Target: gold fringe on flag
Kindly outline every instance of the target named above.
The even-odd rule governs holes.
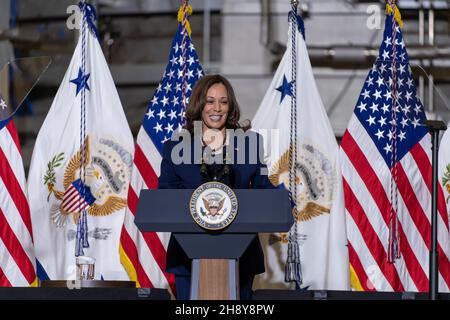
[[[38,278],[36,277],[33,282],[28,286],[30,287],[38,287]]]
[[[119,250],[120,260],[122,265],[126,271],[130,279],[130,281],[134,281],[136,283],[136,287],[139,288],[141,287],[139,282],[137,278],[137,273],[131,261],[125,252],[121,244],[119,244]]]
[[[350,263],[350,283],[352,288],[356,291],[364,291],[364,288],[363,288],[359,279],[352,265]]]

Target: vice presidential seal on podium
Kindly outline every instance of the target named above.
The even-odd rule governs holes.
[[[229,226],[234,220],[238,211],[238,201],[235,192],[229,187],[227,185],[220,182],[213,181],[211,182],[207,182],[198,187],[192,194],[189,204],[190,213],[195,222],[201,227],[208,230],[221,230]]]

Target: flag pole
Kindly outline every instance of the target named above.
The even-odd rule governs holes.
[[[429,268],[429,300],[437,300],[438,290],[438,256],[437,245],[438,241],[437,236],[437,201],[438,179],[438,163],[439,141],[439,137],[440,131],[444,131],[448,128],[443,121],[426,120],[425,124],[428,128],[432,136],[432,200],[431,223],[431,242]]]

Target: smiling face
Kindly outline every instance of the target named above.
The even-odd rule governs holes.
[[[216,129],[221,130],[225,128],[229,110],[229,104],[228,93],[226,87],[221,83],[216,83],[209,88],[206,95],[206,101],[202,111],[202,119],[204,132],[208,129]]]

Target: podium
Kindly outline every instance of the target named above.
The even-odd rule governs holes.
[[[293,220],[288,192],[283,189],[234,189],[238,202],[238,212],[234,221],[226,228],[219,231],[212,231],[201,228],[192,218],[189,211],[189,201],[194,190],[186,189],[159,189],[155,190],[141,190],[135,219],[135,223],[142,232],[171,232],[192,262],[190,300],[239,300],[239,270],[238,261],[254,238],[260,233],[288,232],[293,224]]]

